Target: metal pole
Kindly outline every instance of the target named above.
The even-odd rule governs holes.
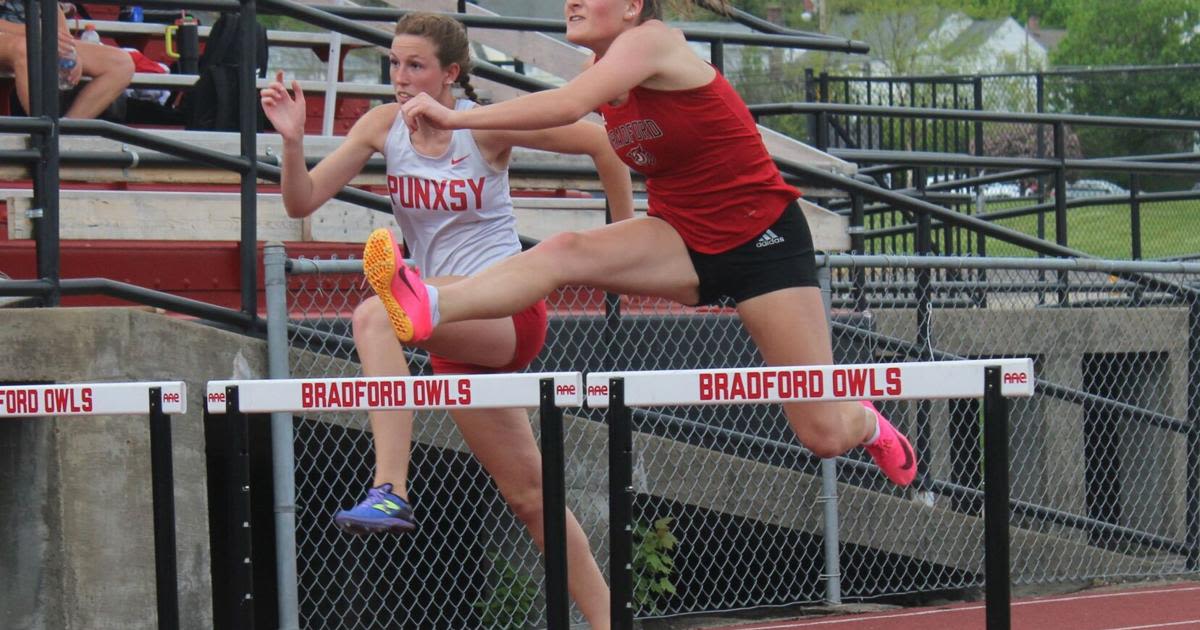
[[[1130,178],[1130,192],[1131,228],[1131,258],[1135,260],[1142,260],[1142,242],[1140,196],[1140,176],[1136,173],[1131,173]]]
[[[272,413],[271,418],[271,446],[272,450],[277,606],[281,630],[299,630],[296,525],[293,417],[290,413]],[[267,243],[264,252],[264,280],[266,296],[268,358],[269,376],[273,379],[285,379],[290,377],[289,363],[286,260],[286,251],[280,242]]]
[[[984,435],[985,494],[984,498],[986,630],[1008,630],[1011,625],[1010,611],[1009,512],[1009,418],[1008,401],[1001,394],[1002,369],[998,366],[985,367]]]
[[[1035,103],[1036,113],[1045,113],[1045,74],[1040,71],[1036,74],[1035,83]],[[1045,124],[1036,124],[1037,133],[1036,142],[1036,158],[1043,159],[1046,155]],[[1040,173],[1037,177],[1037,194],[1038,204],[1045,203],[1048,185],[1047,177]],[[1045,212],[1037,212],[1037,237],[1045,240]],[[1038,304],[1045,304],[1045,293],[1038,292]],[[1044,283],[1046,275],[1044,271],[1038,271],[1038,280]],[[1038,259],[1045,256],[1038,251]]]
[[[29,215],[35,230],[37,271],[39,278],[50,281],[55,289],[44,298],[46,306],[58,306],[61,297],[60,280],[60,150],[59,141],[60,97],[57,80],[58,54],[58,8],[56,3],[27,0],[26,51],[40,51],[36,54],[27,54],[31,116],[47,118],[52,125],[44,134],[33,134],[34,148],[41,151],[41,160],[35,165],[33,175],[35,198]]]
[[[162,388],[154,387],[149,389],[149,420],[156,585],[157,620],[159,629],[173,629],[179,627],[176,544],[176,526],[174,506],[174,495],[171,418],[162,411]]]
[[[257,162],[256,158],[257,110],[256,96],[257,58],[257,37],[256,0],[242,0],[238,24],[243,56],[238,72],[238,98],[241,151],[248,164],[247,170],[241,174],[240,186],[241,200],[240,244],[239,251],[242,311],[250,315],[252,320],[257,319],[257,282],[256,265],[257,243]]]
[[[622,317],[621,306],[621,294],[606,291],[604,298],[605,315],[604,319],[603,340],[602,369],[612,370],[616,369],[614,357],[616,356],[615,348],[620,348],[624,340],[619,336]],[[613,222],[611,214],[611,206],[606,198],[605,205],[605,225]]]
[[[1186,512],[1185,519],[1187,552],[1187,567],[1189,571],[1197,571],[1200,567],[1200,304],[1195,297],[1190,297],[1188,314],[1188,389],[1186,410],[1188,423],[1186,459]]]
[[[1059,163],[1054,170],[1055,190],[1055,211],[1056,243],[1066,247],[1068,242],[1068,233],[1066,197],[1066,177],[1065,160],[1066,132],[1064,123],[1058,121],[1054,126],[1054,146],[1055,156]],[[1061,270],[1058,274],[1058,301],[1060,306],[1067,306],[1069,299],[1067,287],[1068,273]]]
[[[851,193],[850,236],[852,253],[860,255],[866,254],[865,245],[865,237],[862,233],[865,227],[865,211],[864,202],[861,194]],[[862,267],[857,267],[851,270],[852,280],[854,286],[855,306],[855,312],[867,311],[868,303],[866,291],[866,269]],[[829,311],[827,302],[827,317]]]
[[[812,68],[804,68],[804,75],[805,79],[804,84],[805,102],[812,103],[817,101],[817,92],[815,75]],[[806,140],[811,143],[815,143],[817,136],[817,124],[815,114],[810,114],[805,118],[808,132]]]
[[[333,127],[337,104],[337,86],[341,57],[342,34],[337,31],[332,31],[329,46],[327,50],[328,55],[326,65],[326,80],[324,106],[322,121],[322,136],[333,136]],[[342,5],[344,0],[337,0],[336,5]]]
[[[634,604],[633,600],[632,533],[632,420],[630,411],[624,402],[624,378],[616,377],[609,380],[609,409],[607,414],[609,425],[610,526],[610,572],[611,594],[610,610],[612,629],[617,630],[633,630]]]
[[[932,276],[933,269],[917,269],[916,274],[917,329],[915,332],[916,342],[922,353],[924,360],[933,360]],[[931,401],[918,399],[915,403],[915,431],[913,447],[918,454],[932,453],[930,421]],[[922,213],[918,216],[917,249],[918,254],[924,256],[933,256],[931,217],[926,213]],[[917,468],[918,490],[928,471],[928,457],[919,457]]]
[[[837,482],[838,472],[836,458],[822,458],[821,463],[821,477],[822,487],[820,499],[823,513],[823,540],[824,556],[825,600],[827,604],[836,605],[841,603],[840,582],[840,533],[839,528]],[[827,325],[832,343],[831,283],[830,267],[825,265],[818,268],[818,279],[821,291]]]
[[[979,156],[985,156],[985,129],[983,121],[977,121],[974,130],[976,140],[974,155]],[[982,78],[975,77],[973,87],[973,95],[975,102],[975,108],[978,112],[984,110],[983,102],[984,98]],[[986,235],[979,233],[977,235],[976,256],[986,257],[987,239]],[[978,306],[986,308],[987,291],[978,291],[974,297]],[[978,271],[978,279],[982,282],[987,282],[987,269]]]
[[[555,386],[553,378],[545,378],[540,381],[540,415],[542,463],[545,583],[547,614],[547,629],[552,630],[566,630],[570,624],[570,611],[569,607],[566,532],[566,513],[563,441],[563,412],[555,403]]]

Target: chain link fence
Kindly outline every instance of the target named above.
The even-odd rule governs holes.
[[[845,363],[1031,356],[1038,368],[1038,396],[1015,403],[1011,426],[1014,582],[1027,585],[1156,578],[1197,573],[1200,432],[1194,430],[1200,389],[1200,265],[1112,266],[1068,272],[1062,261],[837,257],[830,258],[835,355]],[[410,490],[421,526],[412,535],[351,537],[333,528],[331,515],[358,500],[373,476],[372,448],[366,415],[334,414],[295,418],[297,539],[301,627],[380,628],[529,628],[544,625],[540,555],[442,413],[418,414]],[[827,577],[839,568],[825,566],[819,461],[797,444],[777,406],[656,408],[635,412],[635,504],[639,618],[824,601]],[[881,408],[910,436],[922,460],[914,489],[891,487],[858,449],[839,459],[837,501],[841,594],[848,600],[982,586],[982,417],[976,400],[887,403]],[[730,308],[689,309],[660,300],[609,297],[588,289],[568,288],[551,296],[548,344],[531,370],[680,369],[760,365],[757,353]],[[357,376],[348,320],[355,305],[369,294],[352,262],[293,261],[289,287],[293,377]],[[607,439],[603,413],[577,409],[566,425],[567,501],[590,536],[593,551],[607,574]],[[419,352],[412,357],[414,374],[427,369]],[[1152,267],[1181,273],[1143,273]]]

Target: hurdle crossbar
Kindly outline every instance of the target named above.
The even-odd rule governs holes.
[[[322,411],[356,411],[485,408],[539,407],[541,381],[548,378],[554,381],[555,407],[577,407],[582,405],[582,374],[577,372],[536,373],[407,377],[380,377],[210,381],[207,386],[206,403],[209,413],[226,414],[225,388],[236,385],[239,391],[239,411],[243,413]]]
[[[607,408],[610,437],[610,568],[612,627],[616,630],[632,630],[634,613],[632,563],[632,501],[634,491],[632,473],[632,425],[630,407],[758,404],[827,401],[982,398],[984,407],[986,475],[984,529],[986,616],[988,630],[1010,629],[1009,486],[1008,473],[1009,397],[1033,397],[1036,384],[1031,358],[985,360],[663,371],[588,373],[586,380],[586,397],[589,408]]]
[[[158,628],[177,628],[179,624],[172,443],[170,415],[187,413],[187,383],[180,381],[156,382],[142,382],[0,386],[0,418],[24,418],[52,416],[146,415],[149,423],[151,466],[152,516],[154,539],[156,606]]]
[[[634,407],[779,403],[808,401],[979,398],[984,396],[984,371],[987,366],[999,366],[1003,370],[1001,395],[1007,397],[1028,397],[1034,394],[1033,362],[1028,358],[1009,359],[811,366],[587,373],[586,401],[590,408],[603,408],[609,405],[609,380],[614,377],[625,377],[623,405]]]
[[[52,416],[143,415],[151,414],[149,393],[152,388],[160,389],[161,413],[169,415],[186,413],[186,383],[179,381],[139,382],[35,385],[0,385],[0,418]]]
[[[569,628],[570,612],[567,586],[566,513],[563,450],[563,407],[581,407],[583,402],[583,375],[575,372],[481,375],[455,375],[420,377],[380,377],[210,381],[206,388],[206,411],[210,414],[223,414],[245,418],[246,414],[401,410],[539,408],[542,454],[545,582],[548,629]],[[231,605],[231,616],[237,616],[243,624],[253,624],[253,614],[243,602],[250,601],[252,585],[248,527],[241,528],[232,544],[238,553],[246,554],[232,579],[244,586],[242,597]],[[250,478],[245,460],[236,462],[229,475],[242,495],[233,499],[238,512],[249,514]],[[247,423],[243,421],[235,432],[244,431]],[[235,434],[234,440],[246,438]]]

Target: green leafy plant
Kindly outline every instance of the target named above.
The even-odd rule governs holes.
[[[526,628],[539,593],[539,585],[536,580],[495,551],[488,553],[490,568],[487,578],[488,590],[486,595],[474,603],[473,607],[480,611],[483,627],[496,630],[522,630]]]
[[[673,557],[673,551],[678,541],[669,529],[673,518],[665,517],[654,521],[652,525],[636,524],[634,530],[634,538],[635,544],[633,562],[634,584],[634,599],[640,610],[654,614],[659,613],[662,600],[667,597],[676,594],[676,588],[671,578],[675,571]]]

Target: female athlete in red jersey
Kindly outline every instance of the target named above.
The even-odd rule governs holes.
[[[815,271],[813,246],[807,224],[795,201],[799,193],[785,183],[767,152],[748,109],[720,73],[694,53],[681,33],[661,22],[661,0],[565,0],[567,40],[594,51],[593,64],[563,87],[467,111],[454,111],[423,94],[402,105],[409,128],[538,129],[567,125],[596,110],[604,117],[610,143],[628,165],[646,176],[650,215],[581,232],[559,234],[468,279],[435,288],[422,283],[417,273],[403,265],[388,232],[376,232],[367,242],[364,268],[400,339],[423,339],[440,323],[507,316],[565,285],[586,285],[614,292],[664,297],[688,305],[706,304],[726,295],[735,301],[737,312],[769,366],[832,364],[832,348]],[[889,479],[900,486],[911,484],[917,469],[911,445],[868,401],[785,404],[785,413],[800,442],[819,457],[834,457],[863,444]]]

